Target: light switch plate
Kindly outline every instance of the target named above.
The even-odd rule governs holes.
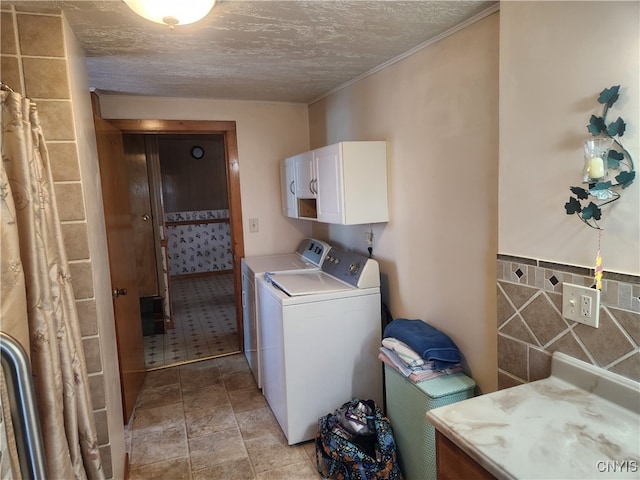
[[[599,328],[600,291],[596,289],[567,283],[563,283],[562,308],[562,316],[566,319],[571,320],[591,326],[595,328]]]

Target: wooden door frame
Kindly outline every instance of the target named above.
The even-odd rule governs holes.
[[[168,120],[136,119],[103,119],[125,134],[223,134],[225,147],[227,184],[228,188],[230,226],[232,242],[233,268],[234,299],[236,314],[236,325],[240,351],[244,350],[241,285],[241,260],[244,256],[243,226],[241,204],[239,168],[236,127],[236,121]]]

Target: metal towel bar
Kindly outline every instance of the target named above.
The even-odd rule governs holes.
[[[47,479],[44,450],[29,360],[22,346],[12,337],[0,331],[1,364],[3,369],[10,401],[11,418],[14,426],[15,436],[21,472],[24,478],[34,480]]]

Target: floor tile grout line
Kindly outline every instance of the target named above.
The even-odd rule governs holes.
[[[291,448],[299,449],[299,460],[292,463],[285,456],[282,462],[257,474],[255,460],[247,447],[247,441],[261,437],[261,434],[248,440],[244,437],[238,417],[238,413],[249,412],[258,409],[266,409],[270,411],[266,402],[259,407],[254,404],[251,408],[238,412],[232,401],[232,392],[238,392],[242,391],[251,398],[251,390],[257,395],[261,395],[254,382],[244,356],[240,354],[236,354],[188,365],[184,365],[158,371],[158,375],[167,375],[171,376],[170,371],[176,369],[175,377],[179,391],[179,396],[182,412],[182,427],[186,435],[187,459],[183,456],[172,458],[171,462],[180,459],[186,463],[185,467],[189,470],[181,472],[189,479],[198,478],[194,473],[214,468],[223,468],[220,463],[194,470],[192,460],[190,439],[199,437],[197,435],[190,437],[187,427],[187,411],[185,401],[185,387],[193,388],[193,379],[189,374],[200,371],[200,368],[208,369],[206,363],[210,361],[215,368],[214,380],[201,389],[216,385],[221,385],[226,404],[230,405],[230,413],[233,417],[234,423],[246,454],[245,458],[254,480],[263,476],[270,471],[290,467],[294,465],[305,465],[305,469],[311,468],[315,472],[315,466],[309,448],[305,446],[295,446]],[[141,471],[153,471],[153,465],[160,469],[168,463],[160,461],[150,464],[140,465]],[[162,387],[158,378],[154,382],[146,383],[143,388],[155,388]],[[152,478],[169,479],[169,471],[166,476],[158,475]],[[244,395],[235,396],[236,401],[242,402]],[[272,436],[274,432],[266,431],[263,436]],[[200,388],[195,387],[193,391],[197,392]],[[154,408],[152,403],[146,408]],[[321,478],[315,474],[312,478]],[[139,440],[137,436],[132,441]],[[133,476],[132,480],[140,477]]]

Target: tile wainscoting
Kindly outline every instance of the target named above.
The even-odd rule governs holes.
[[[548,377],[550,373],[552,352],[559,351],[636,381],[640,381],[640,277],[609,272],[604,272],[600,306],[600,325],[597,329],[562,318],[562,282],[592,287],[594,283],[594,269],[552,263],[534,259],[498,254],[497,262],[498,389],[502,389]]]

